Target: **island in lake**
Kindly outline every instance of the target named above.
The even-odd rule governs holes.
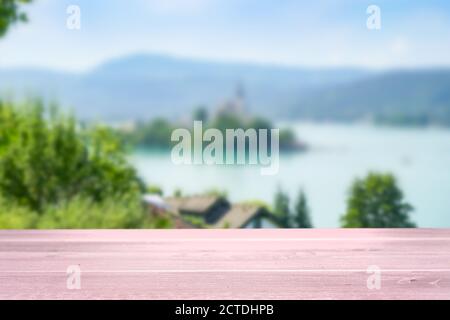
[[[193,121],[201,121],[205,130],[212,128],[218,129],[224,136],[227,129],[254,129],[258,132],[262,129],[267,129],[269,136],[268,146],[271,140],[270,133],[271,129],[275,129],[274,125],[270,120],[250,113],[246,107],[244,91],[242,87],[238,87],[234,97],[220,104],[211,114],[205,106],[200,106],[194,109],[191,116],[182,118],[172,121],[163,118],[159,118],[146,121],[138,121],[133,123],[119,126],[118,131],[123,140],[128,144],[135,147],[160,150],[169,150],[177,143],[170,140],[173,131],[179,128],[185,128],[193,132]],[[299,140],[295,133],[291,129],[283,128],[279,132],[279,147],[281,152],[292,152],[305,151],[308,147],[304,142]]]

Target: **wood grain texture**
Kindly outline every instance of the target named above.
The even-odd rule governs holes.
[[[301,230],[261,229],[257,230],[120,230],[0,231],[0,299],[450,299],[450,230],[406,229],[377,229]],[[79,265],[81,269],[81,290],[69,290],[66,286],[67,276],[66,271],[69,265]],[[381,269],[381,290],[368,290],[367,285],[367,268],[374,265]]]

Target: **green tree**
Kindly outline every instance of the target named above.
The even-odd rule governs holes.
[[[226,131],[228,129],[243,129],[247,128],[243,121],[238,115],[225,113],[217,116],[211,124],[210,128],[215,128],[220,130],[224,135]]]
[[[10,200],[6,201],[0,196],[0,229],[83,229],[88,228],[101,229],[105,228],[109,229],[138,228],[168,228],[172,227],[172,223],[169,217],[156,217],[151,215],[143,208],[138,194],[131,194],[121,197],[108,198],[100,202],[94,201],[86,197],[76,197],[72,199],[47,206],[44,211],[39,214],[27,207],[19,205]]]
[[[307,199],[305,194],[303,190],[300,190],[300,191],[297,198],[294,210],[294,215],[295,227],[300,228],[312,228],[312,225],[310,217],[310,211],[307,203]]]
[[[363,179],[356,179],[352,185],[350,191],[350,195],[347,204],[347,213],[341,217],[341,223],[343,227],[352,228],[404,228],[415,227],[414,223],[410,221],[409,214],[413,209],[411,205],[403,201],[403,193],[397,185],[395,177],[390,174],[370,173]]]
[[[247,127],[250,128],[254,128],[255,130],[264,129],[270,130],[273,127],[271,123],[267,120],[263,118],[259,117],[255,117],[251,119],[250,119],[248,124]]]
[[[41,229],[85,229],[89,228],[102,229],[128,229],[151,228],[166,228],[171,226],[170,220],[166,217],[153,217],[149,213],[144,211],[141,204],[140,197],[136,194],[132,194],[119,197],[113,197],[106,199],[101,202],[96,202],[91,199],[84,197],[77,197],[67,201],[63,201],[57,204],[47,207],[45,213],[40,216],[36,223],[36,228]]]
[[[8,30],[11,25],[17,22],[26,22],[27,18],[26,14],[20,10],[20,6],[31,2],[31,0],[0,0],[0,37],[4,36]]]
[[[209,118],[207,109],[203,106],[200,106],[194,110],[193,115],[193,120],[196,121],[202,121],[204,125],[205,125]]]
[[[183,195],[183,193],[181,189],[180,188],[176,188],[173,193],[173,197],[177,198],[181,198]]]
[[[295,133],[290,129],[281,129],[279,133],[279,137],[280,147],[281,150],[296,150],[297,140]]]
[[[217,197],[225,199],[229,198],[228,197],[228,193],[226,190],[222,190],[218,188],[209,188],[211,189],[207,189],[204,193],[204,195],[208,196]]]
[[[34,228],[36,223],[38,219],[38,215],[34,212],[32,212],[29,208],[23,207],[18,205],[12,201],[7,201],[0,196],[0,229],[29,229]]]
[[[290,219],[291,215],[290,214],[289,201],[289,197],[280,187],[275,194],[274,207],[274,214],[278,221],[279,226],[283,228],[290,228],[291,226]]]
[[[146,192],[150,194],[155,194],[161,196],[163,196],[164,193],[162,188],[160,186],[156,185],[149,185],[147,188]]]
[[[38,101],[33,101],[23,106],[17,107],[10,103],[0,102],[0,194],[6,201],[12,201],[42,213],[47,206],[72,199],[77,196],[83,196],[97,202],[130,193],[139,193],[144,187],[133,167],[127,163],[126,156],[121,144],[112,131],[105,127],[96,127],[88,129],[83,129],[78,126],[74,117],[61,115],[55,106],[47,113],[43,105]]]
[[[166,149],[170,148],[172,144],[171,139],[171,135],[174,128],[166,119],[158,118],[146,123],[139,124],[135,131],[131,133],[131,137],[128,137],[129,141],[131,141],[135,144],[142,146],[151,147],[159,149]]]

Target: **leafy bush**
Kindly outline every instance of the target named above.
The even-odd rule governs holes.
[[[173,225],[169,219],[160,217],[156,218],[148,214],[144,209],[140,203],[139,198],[133,198],[126,197],[119,199],[109,199],[102,202],[97,202],[84,198],[75,198],[69,201],[50,206],[43,212],[39,214],[26,207],[12,204],[0,198],[0,229],[108,229],[131,228],[135,229],[144,228],[169,228]]]
[[[49,207],[38,221],[36,227],[39,229],[87,229],[92,228],[101,229],[105,228],[112,229],[124,228],[128,229],[147,228],[153,228],[160,222],[146,214],[138,198],[126,198],[116,199],[111,198],[99,203],[83,198],[78,198]]]
[[[394,176],[390,174],[370,173],[363,179],[356,179],[350,189],[350,195],[347,204],[347,213],[341,217],[341,222],[343,227],[352,228],[408,228],[415,227],[414,223],[410,221],[409,214],[413,209],[411,205],[403,201],[403,194],[401,190],[397,185],[397,182]]]
[[[11,25],[17,22],[27,22],[27,15],[20,10],[20,5],[30,3],[32,0],[0,0],[0,37],[4,36],[8,30]]]
[[[18,205],[10,201],[6,201],[0,197],[0,229],[29,229],[34,228],[39,215],[33,212],[28,208]]]
[[[174,124],[164,119],[160,118],[145,122],[141,122],[132,131],[117,130],[121,138],[127,145],[149,148],[163,151],[171,149],[176,143],[171,141],[171,133],[181,125]],[[220,130],[225,137],[226,129],[241,129],[245,130],[249,129],[253,129],[257,130],[264,129],[268,130],[268,139],[271,140],[271,130],[273,126],[268,120],[258,117],[248,119],[237,114],[227,113],[222,113],[217,115],[208,121],[207,111],[199,108],[194,115],[194,120],[199,120],[203,121],[204,131],[211,127]],[[281,129],[279,136],[279,146],[281,151],[299,150],[305,147],[297,141],[295,133],[290,129]],[[185,127],[190,130],[193,135],[193,128]],[[205,147],[208,143],[204,142]]]
[[[97,127],[89,129],[83,129],[78,126],[74,117],[61,115],[54,106],[47,114],[39,101],[34,101],[18,107],[8,103],[0,103],[0,194],[7,200],[12,201],[41,213],[47,206],[70,200],[75,197],[82,196],[99,202],[109,198],[120,197],[126,194],[138,192],[143,189],[143,185],[133,168],[127,163],[125,153],[119,141],[110,129],[103,127]]]
[[[222,190],[218,188],[211,188],[207,190],[203,193],[206,196],[218,197],[220,198],[227,199],[228,197],[228,193],[226,190]]]
[[[152,194],[156,194],[160,196],[163,196],[164,193],[162,188],[160,186],[156,185],[149,185],[147,188],[147,193]]]
[[[155,119],[151,121],[146,123],[139,123],[137,127],[133,132],[129,133],[122,133],[124,141],[135,145],[145,147],[151,147],[157,149],[163,150],[170,149],[172,145],[171,138],[172,131],[176,128],[165,119]]]
[[[75,117],[62,115],[55,106],[47,111],[41,102],[33,101],[18,106],[14,104],[0,101],[0,229],[22,229],[37,228],[41,229],[104,228],[166,228],[171,226],[170,220],[152,216],[144,208],[141,202],[141,195],[145,187],[138,177],[134,169],[127,163],[125,151],[115,133],[106,127],[83,128],[76,122]]]

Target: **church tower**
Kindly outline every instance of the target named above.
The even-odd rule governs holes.
[[[245,89],[242,83],[241,82],[237,85],[236,89],[235,98],[235,103],[236,111],[241,114],[245,114],[247,110],[246,111],[245,96]]]

